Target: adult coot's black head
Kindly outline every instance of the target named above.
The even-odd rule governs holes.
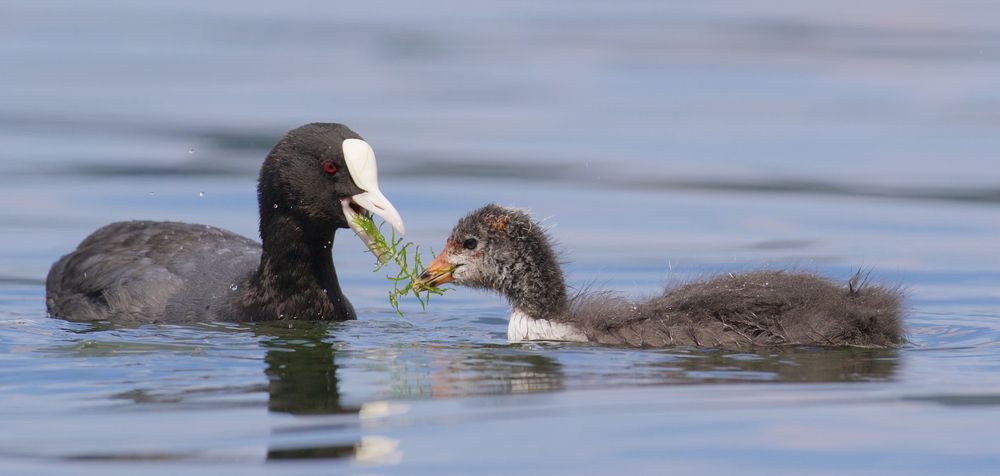
[[[355,225],[354,218],[359,213],[371,212],[383,218],[401,233],[405,231],[401,216],[379,189],[375,156],[371,147],[356,133],[344,125],[332,123],[312,123],[290,131],[273,149],[261,169],[259,191],[262,238],[267,241],[267,234],[281,231],[265,229],[273,224],[271,218],[279,215],[296,217],[297,221],[324,232],[333,228],[351,228],[367,243],[371,238]]]
[[[339,320],[355,318],[353,309],[341,292],[332,261],[331,253],[335,229],[350,227],[367,244],[373,239],[356,225],[354,218],[361,213],[373,213],[383,218],[402,234],[405,230],[400,215],[379,189],[375,155],[371,147],[356,133],[344,125],[329,123],[313,123],[292,130],[274,147],[262,167],[259,182],[260,230],[263,248],[259,269],[250,282],[243,300],[244,313],[266,319],[301,318],[306,315]]]

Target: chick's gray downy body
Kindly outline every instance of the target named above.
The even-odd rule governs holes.
[[[801,345],[885,347],[902,343],[901,296],[897,289],[859,282],[858,278],[842,285],[810,272],[760,271],[723,275],[668,288],[660,295],[644,301],[633,301],[605,292],[585,293],[568,298],[562,271],[544,230],[523,211],[490,204],[459,220],[443,251],[423,276],[428,284],[438,284],[452,280],[461,285],[483,288],[498,292],[508,299],[514,309],[509,334],[512,340],[566,340],[639,347],[660,347],[682,345],[736,349],[763,346],[794,346]]]

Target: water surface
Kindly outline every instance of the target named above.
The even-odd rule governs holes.
[[[995,2],[882,1],[853,4],[758,2],[752,8],[723,2],[514,3],[472,7],[459,2],[329,4],[325,2],[177,2],[150,4],[104,0],[97,2],[7,2],[0,21],[0,307],[0,472],[7,474],[328,474],[332,472],[454,474],[664,472],[791,474],[993,474],[1000,458],[1000,234],[999,103],[1000,13]],[[410,301],[400,319],[386,303],[387,283],[357,239],[341,232],[334,249],[341,283],[360,314],[354,323],[119,327],[65,322],[44,315],[44,278],[51,263],[99,226],[120,219],[162,219],[211,224],[256,237],[255,172],[268,147],[292,126],[315,120],[345,121],[368,139],[379,154],[384,190],[403,214],[412,241],[438,249],[457,217],[490,201],[529,208],[546,223],[565,254],[570,283],[643,296],[689,278],[760,267],[811,270],[845,282],[859,267],[906,290],[908,345],[898,350],[800,349],[738,353],[684,348],[636,350],[556,343],[507,344],[505,302],[492,295],[460,289],[432,301],[426,312]]]

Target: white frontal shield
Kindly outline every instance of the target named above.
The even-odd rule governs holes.
[[[351,200],[359,206],[382,218],[401,234],[405,234],[405,229],[402,219],[398,212],[379,189],[377,167],[374,151],[365,140],[351,138],[344,140],[342,145],[344,158],[350,175],[355,185],[365,192],[352,196]]]

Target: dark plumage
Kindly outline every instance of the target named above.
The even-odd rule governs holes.
[[[724,275],[665,289],[661,295],[638,303],[607,293],[585,293],[568,298],[562,271],[543,228],[522,211],[489,204],[457,222],[442,253],[421,277],[427,284],[436,285],[453,280],[458,284],[494,290],[508,298],[516,316],[526,316],[530,326],[543,326],[545,336],[554,328],[569,337],[555,340],[583,340],[602,344],[647,347],[685,345],[734,349],[762,346],[795,346],[800,345],[886,347],[902,344],[901,295],[896,289],[859,282],[858,277],[840,286],[821,276],[802,272],[760,271]]]
[[[47,304],[49,315],[72,320],[132,322],[252,321],[285,319],[326,320],[355,319],[354,309],[341,291],[332,259],[333,236],[337,228],[351,227],[361,234],[350,218],[368,209],[382,216],[396,228],[403,228],[397,212],[378,190],[375,159],[369,146],[355,133],[344,125],[315,123],[292,130],[273,148],[262,166],[258,186],[261,244],[219,228],[181,223],[137,221],[110,224],[89,236],[72,252],[53,265],[47,278]]]

